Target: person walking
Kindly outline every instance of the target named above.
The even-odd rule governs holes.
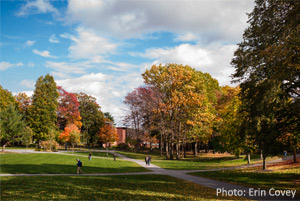
[[[150,167],[151,158],[150,154],[148,157],[148,164]]]
[[[148,164],[148,156],[146,156],[145,159],[146,167]]]
[[[77,169],[77,173],[78,175],[81,171],[82,175],[84,173],[81,169],[82,165],[82,163],[77,157],[76,161],[78,162],[77,165],[78,167]]]
[[[90,161],[92,157],[91,155],[91,151],[88,156],[89,160]]]

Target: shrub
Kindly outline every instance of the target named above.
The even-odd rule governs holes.
[[[122,150],[126,150],[130,148],[129,147],[128,144],[124,143],[121,143],[117,145],[117,148]]]
[[[57,150],[57,146],[59,146],[59,145],[56,141],[52,140],[53,141],[49,140],[47,141],[43,141],[39,144],[41,148],[45,151],[48,151],[49,150],[52,151]],[[50,147],[52,149],[50,150]]]

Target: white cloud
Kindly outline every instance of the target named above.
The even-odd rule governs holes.
[[[187,34],[179,35],[173,40],[178,41],[194,41],[199,39],[199,37],[192,33],[185,33]]]
[[[69,34],[62,34],[61,37],[68,38],[73,41],[72,45],[69,48],[69,57],[78,59],[82,58],[86,59],[90,59],[108,54],[108,53],[112,53],[117,47],[117,45],[110,42],[105,38],[100,36],[95,32],[91,30],[83,28],[84,27],[80,27],[76,29],[78,36],[74,36]]]
[[[52,34],[49,39],[49,42],[54,43],[59,43],[59,40],[57,39],[55,34]]]
[[[31,51],[35,54],[39,55],[43,57],[54,58],[58,58],[56,56],[50,55],[50,52],[45,50],[46,51],[41,51],[34,49]]]
[[[240,40],[243,32],[246,27],[247,18],[246,13],[252,10],[254,4],[252,0],[247,0],[239,1],[235,0],[219,1],[203,0],[199,1],[187,0],[159,1],[140,1],[124,0],[120,1],[114,0],[106,1],[108,0],[70,0],[68,5],[66,18],[68,22],[73,23],[79,22],[82,26],[124,38],[137,37],[142,34],[163,31],[177,33],[182,35],[189,34],[199,35],[203,41],[225,40],[234,41]]]
[[[43,14],[48,13],[52,13],[56,15],[59,15],[59,13],[57,9],[53,7],[49,1],[47,0],[36,0],[32,1],[27,1],[27,3],[21,7],[21,8],[19,11],[16,15],[19,16],[24,16],[34,14],[38,14],[42,13]]]
[[[24,63],[20,62],[14,64],[7,62],[1,62],[0,65],[0,71],[3,71],[9,68],[14,67],[19,67],[24,65],[22,64]]]
[[[25,80],[21,81],[20,85],[23,86],[27,87],[28,88],[33,89],[35,85],[35,81],[31,80]]]
[[[209,46],[204,48],[199,45],[182,44],[173,48],[155,48],[149,49],[144,53],[132,53],[132,55],[140,56],[154,60],[153,64],[160,65],[158,64],[174,63],[188,65],[194,68],[203,72],[207,72],[211,74],[215,78],[219,81],[220,85],[230,85],[230,75],[234,72],[234,68],[230,64],[231,59],[233,56],[233,54],[237,47],[236,45],[230,45],[212,44]]]
[[[86,73],[85,70],[85,69],[90,68],[93,66],[88,62],[80,62],[76,63],[64,62],[55,62],[47,61],[45,65],[46,67],[51,68],[55,70],[55,72],[53,72],[54,75],[62,78],[66,78],[70,76],[70,74],[82,74]]]
[[[63,87],[64,89],[68,91],[77,93],[82,92],[92,96],[96,97],[98,103],[101,107],[103,112],[109,112],[115,117],[116,123],[120,126],[125,115],[125,108],[122,102],[125,96],[134,89],[142,84],[143,82],[142,78],[139,73],[115,74],[92,73],[77,78],[65,79],[56,81],[58,85]]]
[[[35,44],[36,41],[28,40],[23,44],[23,47],[29,47]]]

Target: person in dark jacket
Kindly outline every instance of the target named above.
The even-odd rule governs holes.
[[[82,175],[84,173],[81,169],[82,165],[82,163],[78,158],[76,159],[78,163],[77,164],[78,168],[77,169],[77,173],[78,175],[81,171]]]

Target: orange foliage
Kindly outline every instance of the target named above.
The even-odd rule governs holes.
[[[80,131],[76,125],[74,124],[69,124],[69,125],[65,127],[64,131],[60,134],[59,138],[63,141],[65,142],[69,142],[70,141],[72,137],[71,134],[74,133],[80,133]]]
[[[99,141],[101,141],[105,143],[112,142],[114,142],[118,140],[119,139],[116,128],[115,128],[110,124],[106,123],[108,124],[106,124],[102,127],[98,133],[99,139]]]

